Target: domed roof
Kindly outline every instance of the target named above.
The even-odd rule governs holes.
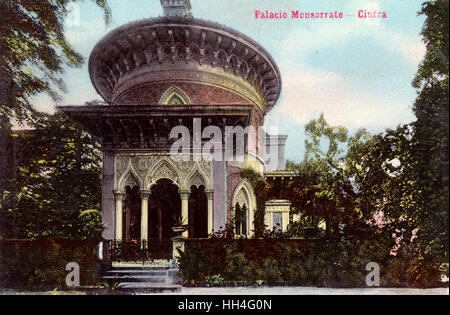
[[[192,80],[223,87],[246,96],[251,101],[259,105],[263,112],[270,110],[279,98],[281,87],[281,77],[277,66],[268,52],[249,37],[233,29],[210,21],[194,18],[188,16],[168,16],[146,19],[129,23],[112,30],[99,41],[92,51],[89,62],[90,78],[98,93],[110,104],[123,92],[147,80]]]

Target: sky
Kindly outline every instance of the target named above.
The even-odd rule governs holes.
[[[305,137],[304,126],[312,119],[317,119],[322,112],[329,124],[346,126],[352,134],[359,128],[365,128],[374,134],[415,120],[412,107],[417,91],[410,85],[425,54],[425,48],[420,34],[425,17],[417,15],[423,0],[226,0],[191,0],[193,17],[210,20],[229,26],[253,38],[271,54],[280,69],[282,82],[282,91],[279,100],[266,117],[265,124],[268,129],[277,128],[280,134],[287,134],[286,158],[298,161],[303,158]],[[160,0],[109,0],[112,13],[112,22],[106,26],[103,17],[103,10],[88,1],[80,4],[66,21],[66,36],[71,44],[88,60],[92,48],[106,33],[127,22],[162,15]],[[47,96],[41,95],[33,99],[35,106],[40,110],[52,113],[56,105],[81,105],[90,100],[102,98],[93,89],[86,64],[78,69],[67,68],[63,77],[68,89],[57,104]],[[255,10],[291,13],[292,9],[311,12],[321,11],[328,12],[343,11],[344,19],[299,20],[295,19],[278,20],[255,19]],[[357,17],[358,10],[373,10],[386,12],[387,19],[361,19]]]

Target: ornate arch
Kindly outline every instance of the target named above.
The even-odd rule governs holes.
[[[134,168],[132,164],[131,160],[129,160],[126,170],[123,173],[118,181],[117,188],[119,191],[124,192],[126,186],[130,186],[131,187],[136,186],[143,187],[143,183],[140,177]]]
[[[150,170],[145,177],[145,185],[146,189],[150,189],[159,179],[166,178],[172,180],[172,182],[180,188],[179,180],[180,176],[178,169],[174,163],[169,159],[163,158],[154,165]]]
[[[191,102],[189,98],[184,91],[177,87],[170,87],[164,92],[163,92],[158,102],[161,105],[189,105]]]
[[[199,166],[196,162],[194,167],[190,173],[186,178],[186,180],[184,184],[184,189],[188,189],[193,185],[194,185],[198,188],[200,185],[204,185],[206,189],[210,189],[211,188],[211,184],[209,178]]]
[[[256,199],[253,188],[249,181],[247,179],[243,179],[237,186],[233,193],[231,206],[232,208],[232,216],[234,219],[235,213],[235,206],[238,202],[241,207],[245,204],[248,210],[247,221],[248,222],[247,227],[246,235],[250,236],[254,230],[254,214],[256,210]]]

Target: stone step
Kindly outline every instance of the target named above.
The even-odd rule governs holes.
[[[171,270],[176,270],[174,269],[147,269],[137,270],[125,269],[121,270],[113,269],[115,270],[110,270],[105,273],[105,275],[125,275],[129,274],[134,275],[165,275]]]
[[[136,293],[149,293],[169,291],[181,291],[182,286],[178,284],[173,284],[162,282],[122,282],[117,290],[127,293],[131,292]]]
[[[127,282],[166,282],[167,280],[167,275],[158,276],[150,275],[124,275],[118,276],[112,275],[110,276],[103,276],[103,279],[108,280],[114,280],[114,281],[122,283]]]
[[[145,266],[147,267],[139,266],[135,266],[133,267],[114,267],[110,270],[121,271],[130,271],[135,272],[152,270],[159,271],[157,270],[164,271],[171,269],[177,269],[172,266],[163,266],[153,267]]]
[[[113,267],[112,269],[107,271],[103,274],[102,278],[110,284],[114,282],[119,284],[126,283],[140,283],[144,282],[151,283],[182,284],[182,280],[178,273],[179,273],[179,269],[175,268],[148,267],[146,268],[142,267],[130,268],[121,268]]]
[[[176,263],[172,260],[154,260],[152,261],[144,261],[146,262],[138,261],[116,261],[112,262],[112,267],[115,268],[128,268],[132,269],[137,268],[172,268],[176,267]]]

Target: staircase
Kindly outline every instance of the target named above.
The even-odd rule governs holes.
[[[182,280],[178,273],[179,270],[176,265],[170,261],[165,260],[161,261],[154,261],[144,263],[140,262],[113,263],[112,268],[104,273],[102,277],[104,281],[108,283],[110,288],[114,287],[116,291],[127,294],[140,293],[149,293],[169,291],[180,291],[182,287]]]

